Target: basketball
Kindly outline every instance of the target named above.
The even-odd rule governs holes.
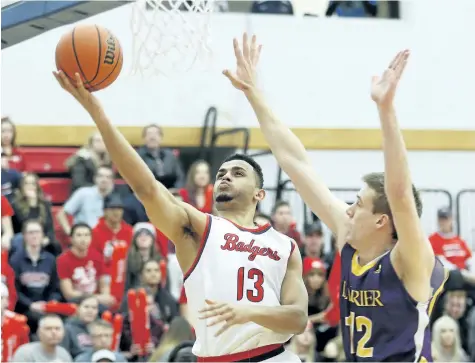
[[[89,25],[79,25],[67,33],[62,36],[57,45],[55,57],[57,69],[63,71],[71,81],[75,79],[75,73],[79,73],[84,83],[85,88],[92,92],[106,88],[114,82],[120,74],[123,63],[123,54],[121,46],[117,38],[108,30],[97,25],[87,24]]]

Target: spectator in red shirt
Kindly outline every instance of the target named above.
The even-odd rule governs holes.
[[[7,117],[3,117],[1,120],[1,143],[2,153],[4,153],[8,159],[9,167],[16,170],[21,171],[25,170],[24,162],[22,156],[18,151],[16,147],[16,128],[13,122]]]
[[[197,160],[191,165],[187,174],[187,179],[185,188],[179,189],[179,193],[184,202],[192,205],[199,210],[205,213],[212,213],[213,209],[213,185],[209,183],[211,179],[210,174],[210,166],[205,160]]]
[[[449,208],[440,208],[437,213],[439,230],[431,235],[429,239],[434,251],[435,255],[439,257],[446,267],[450,269],[468,270],[473,272],[475,267],[472,261],[472,253],[464,240],[463,240],[454,232],[452,212]]]
[[[279,232],[284,234],[293,239],[297,244],[300,249],[302,247],[302,243],[300,233],[296,230],[296,226],[289,203],[285,201],[278,201],[275,205],[272,211],[272,222],[273,228]]]
[[[2,236],[1,245],[2,249],[10,250],[12,237],[13,237],[13,230],[12,219],[11,217],[15,214],[11,206],[6,197],[2,195],[1,198],[1,230]]]
[[[124,206],[119,194],[113,193],[108,195],[104,199],[104,216],[100,218],[97,224],[92,231],[92,240],[91,247],[104,256],[106,263],[109,263],[112,255],[114,245],[122,241],[128,245],[132,242],[133,231],[132,227],[123,220]]]
[[[65,299],[69,301],[76,301],[85,295],[91,294],[95,294],[100,304],[110,307],[116,303],[114,298],[110,293],[110,278],[106,270],[103,256],[94,249],[90,248],[91,242],[91,228],[85,223],[74,224],[71,230],[71,246],[69,250],[61,254],[57,260],[57,270],[60,281],[60,289]]]

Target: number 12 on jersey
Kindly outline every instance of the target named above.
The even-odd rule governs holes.
[[[363,332],[364,330],[364,334],[358,341],[356,347],[356,356],[363,358],[371,358],[373,355],[373,347],[368,347],[366,346],[368,342],[371,337],[372,331],[372,321],[366,317],[362,316],[355,316],[355,312],[351,312],[349,316],[345,317],[345,326],[349,326],[350,336],[350,350],[351,354],[355,354],[354,339],[354,335],[355,327],[357,332]]]
[[[263,287],[264,279],[264,275],[262,271],[256,268],[252,268],[247,271],[247,274],[244,267],[240,267],[238,270],[237,279],[237,302],[243,299],[245,290],[244,286],[245,278],[254,282],[253,289],[246,289],[246,297],[248,301],[252,302],[257,303],[262,301],[264,297],[264,291]]]

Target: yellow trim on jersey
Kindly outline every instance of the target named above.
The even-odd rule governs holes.
[[[428,313],[429,317],[430,317],[436,302],[440,294],[443,292],[444,286],[449,276],[449,270],[445,268],[444,269],[444,279],[443,281],[432,297],[432,298],[429,305]]]
[[[352,274],[356,276],[360,276],[373,267],[378,263],[379,259],[379,258],[376,259],[370,262],[363,266],[359,264],[357,252],[355,251],[352,258],[351,266],[351,270]]]

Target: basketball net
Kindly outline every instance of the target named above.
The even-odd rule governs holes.
[[[206,66],[211,59],[210,38],[210,19],[215,0],[138,0],[133,3],[131,24],[133,39],[133,54],[131,74],[146,76],[159,74],[169,76],[175,73],[183,73],[195,66]]]

